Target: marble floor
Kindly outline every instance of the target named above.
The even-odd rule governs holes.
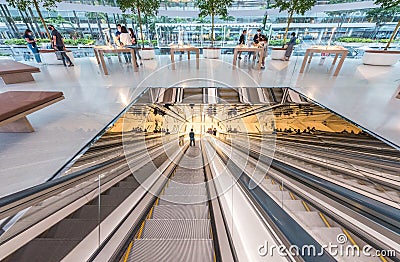
[[[332,77],[330,66],[332,59],[328,57],[323,65],[319,65],[319,57],[315,58],[303,74],[298,74],[303,57],[294,57],[288,62],[271,60],[267,59],[265,70],[257,70],[255,66],[242,59],[238,67],[232,68],[232,55],[224,55],[221,60],[200,59],[200,69],[196,71],[195,60],[187,61],[185,56],[176,64],[176,70],[172,70],[168,56],[159,56],[154,60],[146,60],[136,73],[133,67],[127,64],[120,64],[116,58],[107,62],[111,74],[105,77],[93,58],[82,58],[76,59],[75,67],[65,68],[61,65],[41,66],[41,73],[34,74],[35,82],[7,85],[0,82],[0,92],[16,90],[51,90],[64,92],[66,99],[28,116],[36,132],[27,134],[0,133],[0,197],[44,182],[51,177],[135,98],[147,87],[190,86],[233,86],[252,87],[289,86],[304,94],[310,98],[377,134],[394,144],[400,146],[400,99],[396,99],[400,86],[400,63],[392,67],[377,67],[363,65],[360,60],[347,59],[338,77]]]

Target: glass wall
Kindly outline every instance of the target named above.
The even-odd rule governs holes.
[[[352,5],[351,10],[322,12],[308,12],[304,15],[299,15],[294,17],[289,31],[298,33],[300,42],[308,45],[332,42],[336,42],[354,49],[365,46],[380,47],[384,46],[394,29],[397,22],[400,18],[400,10],[383,14],[371,9],[357,9],[357,5]],[[64,3],[65,7],[69,3],[80,4],[89,11],[62,10],[52,11],[43,10],[42,14],[46,22],[54,25],[62,34],[66,40],[67,46],[89,46],[95,44],[104,44],[107,37],[111,39],[116,29],[116,24],[120,23],[134,29],[140,38],[136,15],[126,15],[121,13],[114,0],[72,0]],[[183,0],[179,1],[171,0],[162,0],[160,10],[171,10],[172,16],[143,17],[143,34],[146,44],[162,48],[174,42],[182,41],[199,46],[209,46],[211,37],[211,28],[209,18],[199,18],[195,12],[185,12],[190,9],[195,10],[193,1]],[[285,32],[287,15],[274,12],[267,8],[275,1],[253,0],[249,1],[236,0],[231,9],[237,14],[239,10],[257,10],[256,15],[231,16],[216,19],[215,39],[217,46],[225,47],[235,45],[242,29],[250,29],[250,35],[257,28],[265,28],[270,37],[270,45],[280,45]],[[34,32],[37,38],[42,38],[41,42],[45,44],[48,42],[44,29],[34,9],[20,10],[11,7],[5,4],[1,4],[0,15],[0,53],[11,46],[24,46],[25,42],[22,38],[23,33],[27,27]],[[354,0],[327,0],[316,2],[321,5],[354,2],[359,2]],[[107,7],[108,13],[91,12],[97,8],[93,6]],[[397,36],[392,48],[399,48],[399,37]]]

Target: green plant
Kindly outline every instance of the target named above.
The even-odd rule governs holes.
[[[348,37],[341,37],[336,39],[338,42],[349,43],[372,43],[375,42],[371,39],[369,38],[364,38]]]
[[[73,45],[75,46],[80,44],[85,45],[91,45],[95,43],[95,40],[82,38],[77,38],[79,39],[64,39],[64,43],[67,45]],[[8,39],[3,42],[7,45],[27,45],[26,40],[24,39],[19,39],[13,38],[15,39]],[[50,43],[50,39],[37,39],[37,43],[39,44],[44,43]]]
[[[312,8],[315,4],[315,0],[276,0],[275,3],[270,7],[275,8],[279,8],[279,12],[287,11],[288,13],[287,26],[285,30],[285,34],[283,39],[283,43],[287,42],[286,41],[290,25],[294,14],[299,14],[304,15],[304,13]]]
[[[269,40],[268,43],[271,46],[283,46],[284,44],[284,40]],[[296,41],[296,44],[299,44],[300,42],[300,41],[298,38]]]
[[[71,45],[75,46],[80,45],[93,45],[95,42],[95,40],[80,38],[76,39],[64,39],[64,43],[67,45]]]
[[[40,19],[48,37],[50,39],[51,37],[46,24],[39,7],[40,2],[45,9],[50,10],[55,7],[56,7],[56,3],[63,1],[61,0],[6,0],[9,5],[15,8],[17,8],[21,10],[26,10],[33,2],[33,4]]]
[[[3,42],[7,45],[26,45],[27,43],[25,39],[8,39]]]
[[[369,38],[365,38],[349,37],[341,37],[337,39],[338,42],[349,43],[373,43],[378,42],[383,43],[387,43],[391,40],[389,39],[381,39],[377,41],[373,39]],[[398,41],[400,41],[399,39]]]
[[[375,0],[375,4],[380,6],[383,10],[389,10],[393,8],[398,7],[400,6],[400,0]],[[393,41],[400,27],[400,20],[399,20],[388,42],[384,50],[387,50],[390,46],[390,45]]]
[[[142,44],[144,47],[144,41],[142,24],[142,20],[141,15],[143,14],[149,16],[151,16],[156,15],[160,6],[160,0],[117,0],[118,5],[122,11],[125,11],[130,8],[133,13],[137,13],[138,17],[138,21],[140,29]]]
[[[195,2],[195,6],[199,8],[200,11],[199,16],[201,18],[208,17],[206,16],[211,16],[211,39],[212,47],[214,44],[214,27],[215,17],[216,15],[224,17],[228,17],[228,10],[226,9],[232,5],[233,1],[234,0],[196,0]]]

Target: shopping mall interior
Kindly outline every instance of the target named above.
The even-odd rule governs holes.
[[[320,261],[400,261],[400,0],[68,0],[0,0],[0,182],[0,262],[31,261],[49,262],[66,261]]]

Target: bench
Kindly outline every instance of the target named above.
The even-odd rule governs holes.
[[[6,59],[8,60],[0,60],[0,76],[3,80],[5,84],[11,84],[25,82],[34,81],[32,74],[33,73],[41,72],[40,71],[40,69],[36,67],[31,66],[11,60]]]
[[[27,115],[39,110],[64,99],[63,92],[31,91],[10,91],[8,92],[0,93],[0,132],[13,132],[20,133],[33,132],[34,130],[27,117]]]

